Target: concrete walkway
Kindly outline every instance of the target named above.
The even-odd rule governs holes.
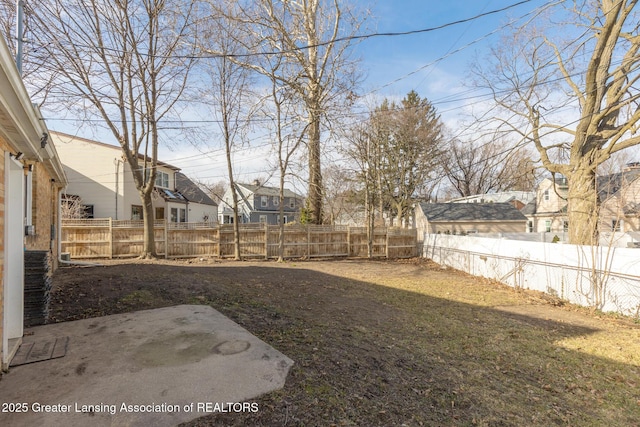
[[[210,307],[197,305],[184,305],[172,307],[41,326],[29,329],[23,343],[69,336],[69,341],[65,357],[13,367],[0,379],[0,426],[172,426],[218,411],[260,411],[259,406],[249,400],[282,387],[293,361]]]

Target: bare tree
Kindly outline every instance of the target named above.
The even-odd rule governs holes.
[[[637,0],[576,1],[563,2],[559,17],[564,17],[561,28],[550,27],[544,32],[534,29],[528,32],[520,29],[513,38],[494,51],[494,60],[486,62],[488,66],[480,77],[482,84],[492,90],[496,104],[503,112],[497,117],[502,126],[535,146],[541,157],[542,165],[551,172],[564,175],[568,181],[569,242],[576,244],[594,244],[597,240],[597,229],[599,209],[596,169],[613,154],[640,143],[638,134],[640,89],[638,85],[640,62],[640,17],[636,8]]]
[[[375,222],[375,212],[378,199],[381,199],[381,183],[379,145],[375,144],[374,129],[371,122],[355,123],[355,125],[346,135],[345,139],[347,143],[345,153],[354,165],[353,169],[356,181],[360,184],[360,193],[363,193],[361,199],[363,201],[365,213],[365,224],[367,232],[367,254],[370,259],[373,255],[373,242]],[[384,226],[383,212],[381,207],[380,212],[380,219]]]
[[[210,182],[198,182],[198,185],[203,188],[209,197],[220,206],[223,202],[223,197],[226,190],[229,187],[226,181],[220,180],[222,181]]]
[[[308,170],[309,174],[308,203],[309,223],[318,224],[322,222],[322,182],[321,165],[322,123],[330,112],[344,111],[345,103],[351,102],[356,79],[355,62],[349,59],[350,37],[360,26],[361,21],[348,6],[337,0],[316,0],[294,1],[258,0],[239,3],[244,7],[234,8],[238,32],[245,32],[239,36],[248,41],[247,50],[254,55],[246,57],[233,58],[268,78],[274,69],[264,65],[262,59],[272,56],[282,57],[282,64],[274,76],[280,84],[285,85],[297,96],[298,101],[304,106],[306,126],[303,131],[308,152]]]
[[[243,53],[242,44],[238,42],[235,36],[237,22],[231,19],[226,14],[220,14],[215,18],[208,20],[207,30],[202,34],[202,38],[199,44],[200,50],[206,53],[214,51],[222,53],[216,58],[212,59],[205,67],[210,78],[212,89],[203,93],[210,95],[211,101],[211,114],[217,118],[225,150],[229,187],[232,198],[233,223],[234,235],[234,259],[241,260],[240,243],[240,231],[238,205],[238,192],[234,175],[233,160],[233,154],[237,145],[241,143],[248,129],[247,110],[247,104],[250,98],[250,78],[247,68],[242,66],[231,60],[231,57]]]
[[[23,0],[23,8],[22,25],[23,33],[22,42],[21,74],[26,87],[28,90],[32,99],[36,99],[41,103],[46,100],[48,91],[52,86],[53,75],[49,73],[43,73],[41,59],[38,54],[39,50],[39,45],[26,37],[31,33],[32,27],[37,26],[37,21],[32,16],[32,11]],[[18,0],[0,0],[0,30],[5,37],[7,44],[11,51],[16,53],[16,62],[18,61],[17,54],[18,49],[17,12]]]
[[[31,14],[33,21],[31,35],[39,48],[41,71],[55,77],[55,85],[49,92],[50,106],[77,111],[78,117],[97,116],[103,121],[120,145],[125,158],[132,170],[134,182],[141,198],[144,224],[144,242],[141,258],[156,257],[152,195],[155,184],[158,148],[162,121],[173,109],[184,91],[193,59],[190,41],[195,2],[173,0],[124,0],[111,2],[74,0],[31,1]]]
[[[357,223],[362,220],[361,216],[363,203],[356,203],[359,195],[356,186],[356,181],[351,170],[343,164],[332,164],[325,168],[323,175],[325,186],[324,196],[325,216],[328,216],[329,224],[335,224],[342,218],[348,219]]]
[[[455,140],[448,145],[442,164],[445,176],[457,194],[462,197],[509,190],[532,191],[536,183],[537,177],[534,162],[528,154],[525,148],[509,148],[505,142],[493,142],[477,144]]]
[[[271,85],[271,90],[267,98],[265,109],[266,115],[270,118],[273,125],[274,141],[278,159],[279,185],[279,235],[278,258],[279,263],[284,260],[285,226],[284,216],[285,202],[285,194],[284,190],[285,182],[292,161],[301,144],[305,133],[305,129],[300,129],[299,116],[293,97],[293,93],[288,85],[283,85],[277,77],[282,61],[281,57],[269,59],[268,75]]]
[[[82,219],[87,217],[87,214],[81,198],[79,196],[75,195],[62,194],[61,199],[60,213],[62,219]]]

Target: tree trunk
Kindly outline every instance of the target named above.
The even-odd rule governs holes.
[[[141,259],[152,259],[157,257],[154,234],[154,222],[155,218],[151,194],[152,190],[148,192],[140,192],[143,213],[144,235],[143,251],[140,256]]]
[[[596,178],[594,170],[588,165],[582,165],[567,175],[568,183],[568,210],[569,232],[569,243],[581,245],[593,245],[597,244],[598,238],[598,231],[597,226],[599,205],[598,201],[596,185]]]
[[[233,207],[232,205],[233,215],[234,244],[234,260],[241,260],[240,243],[239,215],[238,208],[238,199],[235,182],[233,179],[233,176],[230,170],[230,186],[232,195]],[[228,163],[229,169],[231,169],[230,163]]]
[[[322,223],[322,186],[321,163],[320,158],[321,154],[320,139],[320,118],[315,114],[312,113],[308,133],[309,137],[308,141],[309,161],[309,192],[308,197],[309,223],[318,225]]]
[[[285,233],[284,212],[284,174],[281,169],[279,188],[279,215],[280,219],[279,228],[279,234],[278,257],[278,262],[284,262],[284,245],[285,241],[284,237]]]
[[[371,191],[370,189],[371,185],[369,181],[369,174],[367,169],[365,181],[365,213],[366,221],[367,243],[367,257],[372,259],[373,253],[374,222],[375,215],[374,204],[371,195]]]

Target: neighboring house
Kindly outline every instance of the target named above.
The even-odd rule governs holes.
[[[612,174],[598,179],[599,189],[599,194],[601,202],[599,228],[602,231],[629,232],[636,232],[640,231],[640,163],[628,163],[626,167],[621,173]]]
[[[58,250],[59,198],[61,190],[67,183],[65,175],[48,131],[37,108],[31,102],[15,65],[13,57],[4,39],[0,38],[0,157],[0,205],[0,268],[1,274],[0,285],[0,359],[2,369],[6,370],[22,340],[25,317],[25,255],[32,251],[38,251],[50,260],[49,270],[57,269]]]
[[[535,197],[536,193],[532,191],[506,191],[496,193],[484,194],[469,196],[450,200],[451,203],[510,203],[519,210],[536,198]]]
[[[258,181],[254,181],[253,184],[244,184],[236,183],[236,189],[238,197],[238,208],[239,222],[244,223],[264,223],[275,225],[280,223],[280,205],[279,188],[263,186]],[[304,198],[287,189],[284,189],[284,216],[282,220],[285,223],[293,222],[299,217],[299,213],[304,202]],[[224,207],[220,213],[220,222],[225,224],[232,223],[233,214],[232,212],[233,200],[230,187],[226,191],[222,199]]]
[[[185,175],[180,172],[175,172],[175,185],[176,191],[183,195],[188,201],[188,217],[190,222],[217,222],[217,217],[218,205],[203,191]]]
[[[130,166],[124,161],[120,147],[57,132],[50,132],[55,141],[69,182],[67,189],[67,199],[76,201],[80,200],[86,218],[112,218],[118,220],[142,220],[142,207],[140,197],[134,183]],[[214,222],[217,217],[217,205],[176,167],[159,161],[157,166],[155,187],[153,198],[155,219],[173,222]]]
[[[629,163],[622,172],[598,177],[596,184],[600,204],[599,221],[599,231],[604,232],[635,232],[640,231],[640,163]],[[553,181],[549,178],[544,179],[537,188],[535,200],[528,204],[522,211],[528,217],[527,232],[544,232],[559,233],[568,231],[569,225],[567,213],[567,199],[568,187],[566,178],[560,177]]]
[[[419,203],[416,207],[415,218],[419,239],[424,233],[433,234],[441,233],[446,234],[492,233],[503,233],[524,232],[527,219],[522,213],[509,203]]]
[[[535,199],[528,203],[521,211],[527,218],[527,226],[526,231],[536,233],[560,233],[568,231],[568,227],[567,212],[566,208],[567,204],[566,200],[568,191],[567,179],[563,177],[556,177],[555,182],[550,178],[544,178],[537,187]]]

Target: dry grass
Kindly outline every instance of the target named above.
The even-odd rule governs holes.
[[[343,262],[259,263],[217,263],[213,266],[166,263],[159,265],[116,265],[93,272],[86,269],[60,274],[62,284],[57,293],[59,319],[66,310],[69,318],[130,310],[135,303],[144,308],[183,303],[200,303],[212,305],[296,361],[283,390],[259,398],[260,411],[255,414],[226,414],[201,418],[188,425],[336,425],[385,426],[416,425],[541,426],[560,425],[583,426],[636,426],[640,419],[640,326],[627,319],[596,315],[572,306],[554,307],[538,294],[516,290],[421,261],[407,262],[347,261]],[[99,295],[103,286],[88,289],[93,273],[109,284],[111,292]]]

